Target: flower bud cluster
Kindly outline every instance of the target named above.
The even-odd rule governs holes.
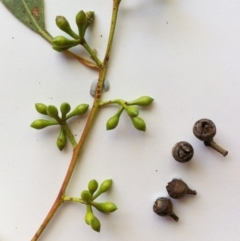
[[[98,203],[94,201],[97,197],[103,193],[108,191],[111,188],[112,184],[112,180],[110,179],[106,180],[101,183],[100,188],[97,181],[93,179],[88,184],[88,190],[85,190],[81,192],[81,199],[86,206],[86,210],[85,219],[86,224],[90,225],[92,229],[98,232],[100,232],[101,224],[97,217],[94,214],[92,208],[93,207],[99,211],[103,213],[109,213],[113,212],[117,210],[117,206],[114,203],[110,202]]]
[[[115,100],[114,102],[120,105],[121,106],[115,115],[110,118],[107,122],[106,126],[107,130],[111,130],[116,128],[119,122],[120,117],[123,111],[124,109],[128,115],[131,119],[133,125],[137,130],[144,131],[146,130],[146,125],[143,119],[138,116],[139,114],[139,110],[137,106],[146,106],[150,105],[153,101],[154,99],[150,97],[146,96],[143,96],[133,101],[128,102],[123,100]]]
[[[81,104],[77,106],[74,110],[70,112],[71,108],[71,106],[67,103],[65,102],[61,104],[60,109],[61,113],[61,117],[59,116],[59,112],[57,108],[56,107],[52,105],[46,106],[45,104],[41,103],[36,103],[35,106],[36,110],[41,114],[49,116],[49,117],[53,119],[48,120],[44,119],[39,119],[32,122],[31,127],[37,129],[42,129],[52,125],[60,125],[60,132],[56,142],[56,144],[59,149],[59,150],[63,150],[67,143],[66,132],[63,127],[66,123],[67,120],[75,116],[81,115],[87,112],[88,108],[88,104]]]
[[[78,34],[73,31],[67,19],[63,16],[57,16],[56,19],[56,24],[62,31],[66,33],[74,39],[69,39],[63,36],[58,36],[52,39],[53,47],[53,49],[57,51],[64,51],[70,48],[80,44],[83,44],[85,40],[84,39],[85,34],[86,30],[94,20],[94,12],[90,11],[91,12],[85,12],[81,10],[81,11],[77,13],[75,20],[76,20],[76,24],[78,28]]]

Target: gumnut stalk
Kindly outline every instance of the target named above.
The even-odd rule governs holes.
[[[183,163],[187,162],[191,160],[194,154],[194,150],[192,146],[192,145],[187,142],[183,141],[176,143],[172,149],[172,154],[175,160],[179,162]]]
[[[157,215],[162,216],[169,216],[171,217],[177,222],[179,219],[173,211],[173,206],[171,200],[169,198],[161,197],[163,198],[158,198],[155,202],[153,206],[153,210]]]
[[[211,120],[207,119],[200,119],[194,124],[193,128],[193,132],[196,137],[202,141],[203,141],[206,146],[209,146],[224,156],[226,156],[228,153],[229,152],[218,145],[213,141],[213,137],[215,136],[216,132],[216,127],[214,123]]]

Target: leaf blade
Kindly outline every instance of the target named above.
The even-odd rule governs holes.
[[[44,8],[44,4],[43,0],[1,0],[2,2],[7,8],[14,16],[28,27],[41,35],[49,41],[51,41],[51,37],[49,33],[46,31],[45,27]]]

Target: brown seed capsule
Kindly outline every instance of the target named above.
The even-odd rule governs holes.
[[[216,127],[214,123],[211,120],[207,119],[201,119],[196,122],[193,127],[193,132],[196,137],[202,141],[203,141],[206,146],[210,146],[211,147],[224,156],[228,155],[228,151],[219,146],[213,141],[213,137],[215,136],[216,132]]]
[[[155,202],[153,206],[153,210],[157,215],[162,216],[169,216],[171,217],[177,222],[179,219],[175,214],[173,211],[173,206],[171,200],[169,198],[161,197],[163,198],[158,198]]]
[[[182,197],[188,194],[196,195],[197,193],[196,191],[189,188],[185,182],[184,182],[180,179],[173,179],[171,182],[170,181],[166,187],[166,188],[168,192],[169,196],[175,199],[181,198]]]
[[[175,144],[172,150],[172,154],[175,160],[182,163],[190,161],[192,158],[194,153],[194,149],[193,149],[192,145],[187,142],[182,141]]]

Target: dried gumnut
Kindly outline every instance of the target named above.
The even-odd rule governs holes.
[[[163,198],[158,198],[155,202],[153,206],[153,210],[157,215],[162,216],[168,216],[172,217],[175,221],[178,221],[179,219],[175,214],[173,211],[173,206],[171,200],[169,198],[161,197]]]
[[[193,127],[193,132],[196,137],[202,141],[203,141],[206,146],[210,146],[211,147],[224,156],[228,155],[228,151],[219,146],[213,141],[213,137],[215,136],[216,132],[216,127],[214,123],[211,120],[207,119],[201,119],[196,122]]]
[[[193,149],[192,145],[187,142],[182,141],[175,144],[172,150],[172,154],[175,160],[182,163],[190,161],[192,158],[194,153],[194,149]]]
[[[166,187],[166,188],[168,192],[169,196],[175,199],[181,198],[182,197],[188,194],[196,195],[197,193],[196,191],[189,188],[185,182],[184,182],[180,179],[173,179],[171,182],[170,181]]]

